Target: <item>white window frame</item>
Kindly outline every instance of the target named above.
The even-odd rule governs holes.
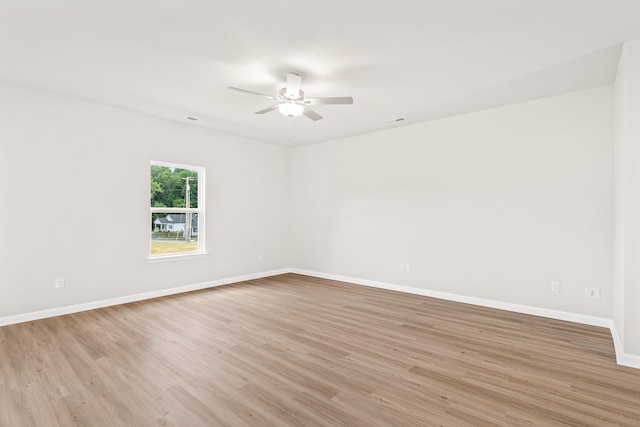
[[[152,238],[152,232],[149,233],[149,261],[153,261],[174,260],[187,258],[200,257],[206,255],[205,244],[205,168],[201,166],[190,165],[168,162],[151,160],[149,167],[149,172],[152,166],[157,166],[197,171],[198,175],[198,191],[197,208],[154,207],[150,206],[149,220],[150,222],[147,230],[152,230],[153,221],[152,218],[154,213],[196,213],[198,216],[198,247],[196,251],[156,255],[151,254]],[[151,185],[151,180],[149,177],[149,188]],[[147,196],[151,191],[147,191]]]

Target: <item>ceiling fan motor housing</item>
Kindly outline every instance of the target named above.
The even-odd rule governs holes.
[[[287,89],[286,87],[279,90],[279,94],[281,99],[285,100],[302,101],[304,98],[304,93],[302,90],[298,90],[298,96],[296,97],[287,96],[286,93],[287,93]]]

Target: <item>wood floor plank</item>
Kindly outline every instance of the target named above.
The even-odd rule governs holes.
[[[0,328],[0,427],[45,426],[350,426],[640,426],[640,370],[616,365],[612,339],[606,329],[292,274],[288,274],[221,287]]]

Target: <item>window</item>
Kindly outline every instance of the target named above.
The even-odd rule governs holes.
[[[175,164],[152,161],[150,168],[150,258],[164,258],[197,254],[204,254],[204,168],[195,166]]]

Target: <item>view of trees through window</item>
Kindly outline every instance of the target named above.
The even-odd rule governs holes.
[[[187,207],[185,203],[187,184],[189,184],[190,190],[190,208],[198,208],[198,172],[194,170],[181,169],[155,165],[151,165],[151,207],[171,207],[182,208]]]
[[[199,206],[199,198],[198,189],[203,186],[200,182],[202,170],[196,167],[192,168],[152,163],[150,171],[151,244],[151,256],[158,256],[196,252],[202,251],[199,240],[200,221],[202,218],[201,211],[203,207]]]

